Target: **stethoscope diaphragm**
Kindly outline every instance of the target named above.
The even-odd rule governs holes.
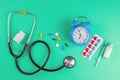
[[[75,60],[72,56],[67,56],[64,60],[64,65],[65,67],[70,68],[74,67],[76,61]]]

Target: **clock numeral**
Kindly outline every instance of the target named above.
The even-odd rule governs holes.
[[[79,32],[80,32],[79,28],[78,31]]]

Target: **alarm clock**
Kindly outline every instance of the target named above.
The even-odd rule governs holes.
[[[70,38],[72,42],[79,45],[83,45],[89,42],[91,34],[89,28],[91,25],[91,24],[87,17],[83,16],[78,16],[80,17],[75,18],[72,23],[71,26],[72,24],[72,28],[70,32]],[[84,23],[83,21],[78,21],[81,19],[85,19]]]

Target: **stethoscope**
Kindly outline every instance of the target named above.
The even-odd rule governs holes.
[[[46,41],[39,40],[35,41],[29,46],[28,51],[29,57],[31,61],[37,68],[38,69],[32,72],[27,72],[22,70],[19,65],[18,59],[23,56],[24,53],[27,48],[30,41],[35,27],[36,21],[36,16],[32,13],[27,12],[23,11],[12,11],[14,12],[10,12],[8,16],[8,44],[9,50],[11,54],[15,59],[15,63],[18,70],[22,73],[26,75],[31,75],[36,73],[40,71],[40,70],[49,71],[47,72],[52,72],[60,70],[65,67],[70,68],[74,67],[75,63],[75,59],[71,56],[69,56],[65,57],[63,61],[63,65],[59,67],[54,69],[50,69],[44,68],[46,65],[50,57],[50,48],[48,44],[49,43],[44,42]],[[10,23],[11,19],[10,21],[12,15],[14,14],[29,15],[33,16],[34,20],[33,22],[31,31],[27,40],[25,44],[24,45],[23,49],[21,50],[20,54],[16,55],[17,54],[13,53],[13,50],[11,45],[11,41],[10,28]],[[38,65],[34,60],[32,56],[32,48],[35,44],[39,44],[37,43],[41,43],[45,45],[48,51],[48,54],[46,59],[42,66]]]

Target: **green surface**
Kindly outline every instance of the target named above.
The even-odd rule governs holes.
[[[0,80],[53,80],[120,80],[120,51],[119,53],[120,45],[120,31],[119,33],[120,27],[120,1],[112,0],[0,0]],[[16,10],[25,10],[34,13],[37,17],[37,22],[36,26],[31,42],[41,39],[39,38],[39,34],[41,31],[44,35],[43,41],[44,40],[49,43],[49,44],[51,48],[51,57],[47,65],[46,64],[46,68],[53,68],[57,67],[61,65],[64,58],[66,56],[70,55],[75,57],[76,61],[76,65],[74,68],[70,69],[65,68],[57,72],[51,72],[53,73],[42,71],[41,71],[34,75],[29,76],[21,74],[17,69],[15,65],[14,58],[10,55],[7,44],[7,17],[9,12]],[[75,17],[79,16],[80,15],[87,16],[91,21],[92,22],[92,26],[91,31],[92,31],[92,35],[97,34],[103,38],[103,39],[108,41],[114,44],[113,50],[109,59],[104,59],[103,57],[100,63],[97,68],[94,65],[98,56],[100,48],[96,53],[92,59],[92,60],[88,61],[84,58],[81,56],[82,52],[86,45],[84,46],[75,46],[77,45],[72,46],[72,44],[69,39],[69,32],[71,28],[70,24]],[[12,36],[14,36],[21,28],[27,33],[25,34],[29,34],[31,19],[27,20],[29,18],[25,19],[21,19],[23,18],[19,16],[14,16],[12,30]],[[56,33],[54,32],[59,32],[64,40],[57,42],[63,45],[65,42],[69,44],[69,48],[65,48],[65,51],[61,51],[61,49],[54,46],[56,42],[51,40],[51,37],[47,37],[47,33]],[[28,55],[26,52],[25,54],[20,60],[20,66],[26,71],[31,71],[36,69],[29,60]],[[41,54],[45,51],[40,52],[40,46],[36,45],[33,50],[33,55],[38,64],[42,64],[44,59],[44,58],[48,54]]]

